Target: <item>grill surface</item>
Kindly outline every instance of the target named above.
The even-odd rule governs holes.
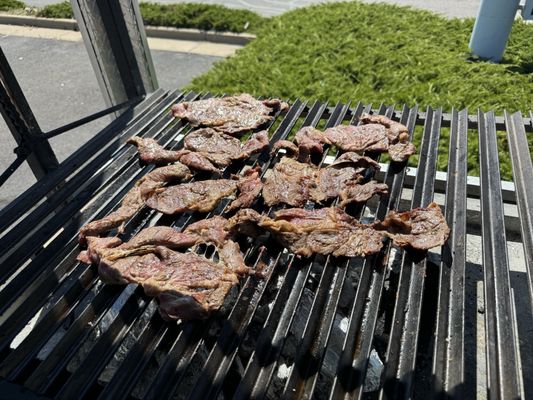
[[[271,142],[287,138],[301,126],[331,127],[340,123],[355,123],[362,112],[371,110],[399,120],[410,128],[411,138],[421,134],[418,168],[413,182],[405,167],[393,166],[377,176],[390,186],[390,194],[361,207],[353,207],[350,213],[365,220],[383,219],[389,210],[426,206],[434,199],[442,203],[451,232],[448,244],[420,259],[386,245],[381,253],[361,260],[318,256],[308,259],[297,259],[270,240],[264,243],[243,239],[240,244],[249,265],[267,264],[265,279],[248,278],[230,295],[220,313],[204,322],[166,323],[157,314],[157,304],[136,286],[105,286],[99,281],[96,268],[75,262],[79,250],[76,239],[79,227],[114,210],[130,187],[154,167],[139,165],[134,147],[123,144],[133,134],[154,138],[167,147],[178,148],[189,127],[170,117],[167,109],[175,102],[200,98],[197,94],[159,91],[109,126],[62,164],[52,175],[34,186],[0,213],[0,377],[0,397],[107,398],[239,398],[400,398],[433,396],[513,398],[533,396],[531,349],[532,344],[533,234],[532,183],[533,172],[526,133],[532,126],[519,113],[498,118],[491,113],[479,113],[475,119],[464,110],[445,115],[438,109],[396,108],[294,101],[288,113],[278,117],[271,128]],[[179,229],[207,215],[187,214],[173,218],[145,209],[126,225],[125,240],[146,226],[169,224]],[[506,130],[517,192],[502,191],[499,172],[497,132]],[[467,182],[467,146],[475,128],[479,137],[480,191]],[[436,181],[440,135],[449,130],[448,174],[444,188]],[[509,264],[507,234],[523,244],[523,262]],[[518,208],[520,232],[512,232],[502,200]],[[469,237],[477,237],[482,243],[482,261],[469,262]],[[245,162],[262,166],[263,175],[276,161],[266,153]],[[467,212],[467,198],[480,204],[480,212]],[[238,173],[245,165],[230,166],[223,175]],[[383,362],[383,368],[375,370],[376,353]],[[227,201],[211,213],[222,214]],[[213,253],[210,247],[199,249],[209,256]],[[327,155],[316,163],[331,162]]]

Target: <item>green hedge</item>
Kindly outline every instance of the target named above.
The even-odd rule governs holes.
[[[141,2],[140,5],[141,14],[146,25],[171,27],[182,28],[192,28],[204,30],[227,31],[239,33],[244,32],[252,32],[259,28],[265,19],[252,11],[231,9],[220,5],[198,4],[193,3],[163,4]],[[46,6],[37,12],[37,16],[48,18],[73,18],[71,6],[69,2],[62,2],[62,3]]]
[[[66,19],[73,18],[73,14],[71,6],[69,2],[65,1],[64,2],[56,4],[46,6],[38,11],[37,14],[38,17],[51,18],[61,18]]]
[[[191,3],[167,4],[146,3],[142,2],[140,7],[144,22],[148,25],[173,27],[180,28],[195,28],[203,30],[228,31],[235,32],[255,31],[261,25],[265,19],[254,12],[243,10],[232,9],[218,5],[199,4]]]
[[[22,2],[17,0],[0,0],[0,11],[8,11],[20,9],[24,9],[26,7],[25,3]]]

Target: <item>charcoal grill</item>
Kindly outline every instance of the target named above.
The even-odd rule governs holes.
[[[247,277],[230,295],[221,311],[206,321],[167,323],[160,318],[154,299],[145,296],[138,286],[106,286],[99,280],[96,268],[74,261],[79,251],[76,236],[81,225],[114,211],[131,185],[154,167],[140,165],[134,147],[123,143],[132,135],[150,137],[170,148],[179,148],[190,127],[169,115],[170,105],[209,96],[190,93],[169,92],[159,89],[116,120],[0,213],[1,250],[0,291],[0,397],[53,398],[285,398],[397,398],[460,397],[522,398],[533,395],[531,348],[533,233],[531,197],[533,174],[526,131],[531,131],[531,120],[518,113],[497,117],[491,112],[469,116],[466,110],[443,114],[441,109],[393,106],[293,101],[287,113],[277,116],[270,127],[271,141],[289,138],[301,126],[331,127],[340,123],[355,123],[363,112],[382,113],[407,125],[412,136],[421,136],[417,169],[395,164],[375,176],[389,186],[391,193],[350,211],[364,220],[382,219],[390,209],[407,209],[427,205],[434,199],[443,205],[451,233],[448,244],[421,257],[385,246],[381,253],[365,259],[321,257],[299,260],[267,238],[261,243],[244,238],[240,243],[249,265],[265,264],[265,278]],[[178,229],[207,216],[194,213],[171,218],[146,209],[126,225],[124,240],[148,225],[169,224]],[[515,189],[499,180],[498,141],[505,132],[513,166]],[[480,181],[467,177],[467,145],[474,134],[479,137]],[[225,177],[252,165],[259,165],[265,173],[277,159],[265,153],[225,170]],[[443,131],[449,132],[448,179],[442,180],[436,166],[445,146],[439,140]],[[509,263],[507,238],[515,241],[525,256]],[[472,237],[482,243],[481,261],[472,261]],[[330,148],[329,155],[316,162],[328,164],[336,155]],[[226,204],[222,204],[212,214],[222,214]],[[198,249],[210,257],[211,248]]]

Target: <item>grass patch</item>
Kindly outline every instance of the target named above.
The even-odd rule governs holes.
[[[23,2],[16,0],[0,0],[0,11],[9,11],[23,9],[27,6]]]
[[[56,18],[69,19],[74,18],[70,2],[65,1],[57,4],[48,5],[39,10],[36,15],[39,17],[50,18]]]
[[[188,89],[218,93],[249,92],[257,96],[266,96],[336,101],[361,100],[367,103],[403,104],[442,107],[449,112],[452,107],[486,110],[492,109],[501,114],[504,109],[526,111],[533,108],[533,46],[530,39],[533,35],[533,26],[516,21],[503,62],[499,64],[468,60],[468,45],[474,20],[446,19],[433,13],[385,4],[366,4],[355,2],[344,2],[300,8],[271,19],[258,30],[256,39],[232,57],[218,63],[210,71],[194,80]],[[477,136],[469,147],[469,173],[477,173]],[[509,159],[502,156],[502,175],[504,179],[511,179]],[[442,150],[447,154],[447,142],[443,140]],[[500,139],[502,152],[507,145]],[[443,169],[447,163],[441,162],[439,166]],[[448,138],[445,131],[442,139]]]
[[[246,32],[253,32],[259,28],[266,19],[255,13],[247,10],[232,9],[219,5],[189,3],[169,4],[160,4],[148,2],[140,2],[140,8],[142,17],[146,25],[182,28],[191,28],[203,30],[226,31],[239,33]],[[48,18],[73,18],[73,15],[70,3],[66,1],[61,3],[46,6],[37,12],[37,16]],[[2,0],[5,2],[9,0]]]
[[[180,28],[194,28],[203,30],[228,31],[239,33],[244,32],[252,32],[258,29],[266,19],[253,12],[247,10],[233,9],[219,5],[199,4],[193,3],[161,4],[145,2],[140,3],[141,14],[146,25],[161,26]]]

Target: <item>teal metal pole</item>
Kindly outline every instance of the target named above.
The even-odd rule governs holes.
[[[477,18],[473,30],[469,46],[473,54],[482,58],[495,62],[499,62],[503,55],[512,27],[515,16],[519,6],[520,0],[481,0]]]

